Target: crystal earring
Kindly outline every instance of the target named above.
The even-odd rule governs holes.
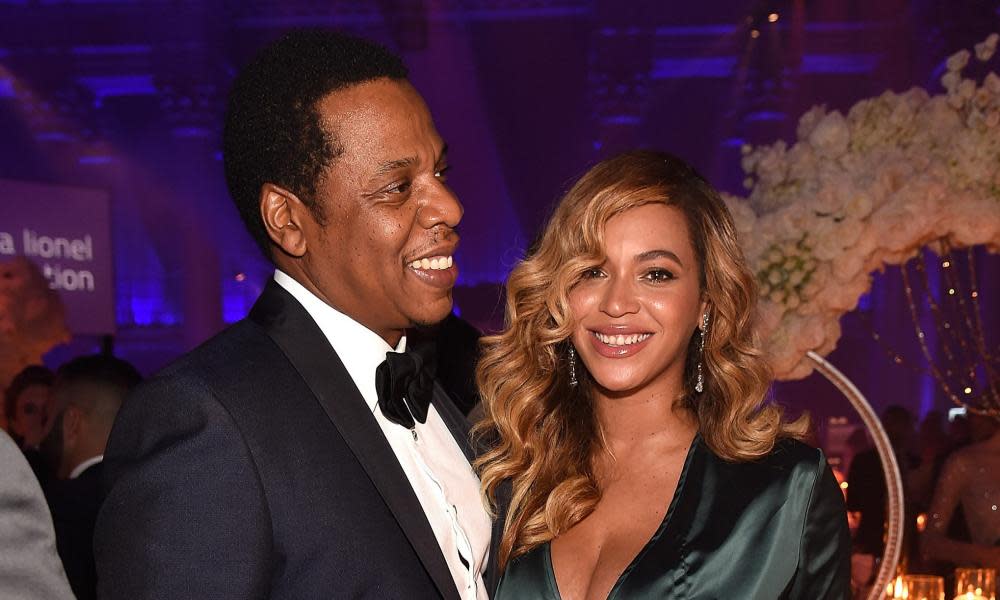
[[[568,350],[569,376],[569,386],[574,387],[578,386],[578,381],[576,373],[576,353],[574,348],[571,343]]]
[[[700,332],[699,353],[698,363],[696,368],[697,372],[695,390],[698,394],[704,392],[704,384],[703,363],[705,340],[708,331],[709,319],[709,314],[707,311],[703,316]]]

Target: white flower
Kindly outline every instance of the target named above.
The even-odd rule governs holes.
[[[850,140],[850,133],[845,118],[838,112],[832,112],[825,116],[810,133],[808,138],[809,142],[819,155],[834,158],[844,153]]]
[[[977,87],[975,81],[968,79],[963,79],[958,86],[957,93],[962,96],[966,100],[970,100],[976,92]]]
[[[797,136],[799,140],[807,139],[813,130],[826,114],[826,108],[822,105],[813,107],[800,117],[797,128]]]
[[[855,277],[864,267],[866,257],[858,253],[852,252],[836,258],[833,262],[833,272],[835,277],[840,281],[848,281]]]
[[[995,96],[1000,96],[1000,77],[998,77],[996,73],[990,72],[985,78],[982,86]]]
[[[871,213],[874,206],[871,195],[861,192],[855,192],[849,199],[845,207],[845,213],[850,217],[858,220],[863,219]]]
[[[778,327],[786,310],[783,305],[771,302],[764,298],[758,305],[757,315],[758,319],[757,324],[762,336],[767,337]]]
[[[943,87],[949,92],[953,91],[961,80],[961,76],[958,72],[949,70],[942,76],[940,81]]]
[[[981,110],[984,109],[992,103],[993,99],[993,95],[985,88],[978,88],[975,92],[972,98],[972,104],[977,108]]]
[[[817,213],[824,215],[832,215],[838,213],[842,208],[844,203],[841,194],[841,189],[833,186],[824,186],[810,199],[811,209]]]
[[[744,235],[750,235],[753,231],[757,218],[753,210],[745,199],[728,194],[722,194],[722,197],[729,211],[733,218],[736,228],[742,240]]]
[[[866,273],[861,276],[853,279],[854,280],[837,285],[831,287],[824,296],[827,306],[840,312],[844,312],[852,310],[857,306],[858,301],[863,294],[867,292],[870,286],[871,279]]]
[[[950,56],[947,60],[946,66],[949,71],[961,71],[968,64],[970,57],[970,51],[963,49]]]
[[[824,343],[815,351],[820,354],[825,355],[832,351],[836,348],[836,344],[841,335],[841,330],[839,320],[835,317],[824,320]]]
[[[836,224],[831,219],[823,219],[817,223],[817,226],[809,232],[809,240],[813,248],[813,253],[819,260],[828,261],[832,260],[839,255],[843,247],[839,238]]]
[[[984,244],[995,244],[1000,243],[1000,203],[993,199],[977,195],[965,198],[951,206],[943,221],[943,225],[949,232],[953,244],[962,247]]]
[[[768,346],[767,358],[769,363],[776,378],[781,379],[790,379],[792,374],[797,374],[796,369],[801,360],[801,355],[795,347],[789,344],[783,344],[779,343],[779,339],[774,339]],[[806,375],[800,375],[798,378],[804,377]],[[787,332],[784,337],[789,337]]]
[[[832,351],[840,337],[839,320],[870,287],[870,273],[910,259],[923,247],[950,243],[954,248],[980,245],[1000,253],[1000,76],[991,72],[979,83],[961,76],[972,55],[962,50],[948,59],[948,71],[940,81],[948,92],[932,96],[920,88],[860,100],[845,115],[815,106],[799,119],[796,144],[780,143],[741,150],[743,165],[752,184],[748,202],[723,196],[735,219],[742,247],[759,279],[761,331],[765,352],[778,379],[798,378],[813,369],[805,354],[809,349],[822,354]],[[976,58],[994,57],[1000,38],[996,33],[976,47]]]
[[[997,48],[998,39],[1000,38],[997,33],[992,33],[982,42],[978,43],[974,46],[977,59],[983,62],[989,61],[993,56]]]

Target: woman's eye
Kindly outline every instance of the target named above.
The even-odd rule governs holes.
[[[669,281],[675,279],[675,277],[673,273],[665,269],[653,269],[646,273],[646,278],[650,281],[656,283]]]
[[[584,271],[581,275],[581,279],[593,279],[598,278],[603,276],[603,271],[598,268],[591,268]]]

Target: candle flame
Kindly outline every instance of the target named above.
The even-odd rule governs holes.
[[[902,576],[898,576],[895,581],[894,586],[890,589],[890,593],[892,593],[893,598],[908,598],[908,591],[903,585]]]

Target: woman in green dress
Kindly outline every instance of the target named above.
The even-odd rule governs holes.
[[[573,186],[559,204],[538,243],[511,274],[507,287],[507,327],[486,341],[477,376],[485,416],[475,430],[488,447],[476,464],[488,502],[504,509],[497,516],[503,527],[498,559],[504,570],[496,600],[592,600],[645,598],[708,599],[844,599],[849,595],[849,536],[842,496],[821,451],[799,442],[807,423],[784,421],[780,408],[765,401],[770,377],[752,331],[756,285],[739,248],[732,219],[718,193],[686,164],[671,155],[644,151],[625,154],[596,165]]]

